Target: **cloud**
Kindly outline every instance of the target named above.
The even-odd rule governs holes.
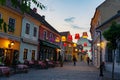
[[[65,22],[69,22],[73,23],[75,19],[75,17],[71,17],[64,19]]]
[[[80,27],[76,25],[72,24],[71,23],[71,28],[76,29],[88,29],[85,27]]]
[[[81,25],[76,21],[76,17],[71,17],[64,19],[64,21],[67,22],[63,25],[66,26],[72,30],[75,30],[86,31],[86,30],[89,31],[89,28],[87,27],[82,27],[87,25]],[[66,23],[67,23],[67,24],[66,25]]]
[[[80,29],[80,27],[76,25],[71,25],[71,28],[78,29]]]
[[[85,30],[85,31],[90,29],[87,27],[83,27],[76,24],[71,23],[70,24],[66,24],[62,25],[65,26],[74,30],[76,29],[77,30]]]

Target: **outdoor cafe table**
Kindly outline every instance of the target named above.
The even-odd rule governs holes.
[[[0,70],[2,75],[9,76],[10,72],[10,68],[6,66],[0,66]]]

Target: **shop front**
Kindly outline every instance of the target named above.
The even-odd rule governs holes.
[[[39,50],[39,55],[38,53],[39,57],[39,60],[43,60],[47,59],[57,61],[59,57],[60,53],[59,55],[60,52],[57,50],[61,48],[59,46],[52,43],[46,41],[40,40],[40,44],[38,45],[40,45]]]
[[[1,37],[0,35],[0,63],[2,63],[8,66],[10,66],[15,62],[13,61],[18,60],[19,56],[19,50],[20,46],[19,48],[20,45],[19,38],[11,36],[7,36],[7,38],[5,37]]]

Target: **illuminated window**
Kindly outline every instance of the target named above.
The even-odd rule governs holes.
[[[35,60],[35,50],[32,50],[32,58],[30,59]]]
[[[23,59],[27,59],[28,49],[24,49],[23,58]]]

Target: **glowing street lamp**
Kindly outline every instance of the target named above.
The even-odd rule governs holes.
[[[15,44],[13,40],[10,44],[11,44],[12,47],[14,44]]]
[[[97,43],[97,46],[100,47],[100,43]]]
[[[79,49],[75,49],[76,53],[78,50]]]
[[[8,47],[11,48],[11,46],[15,45],[14,41],[11,41],[9,45],[8,43]]]

